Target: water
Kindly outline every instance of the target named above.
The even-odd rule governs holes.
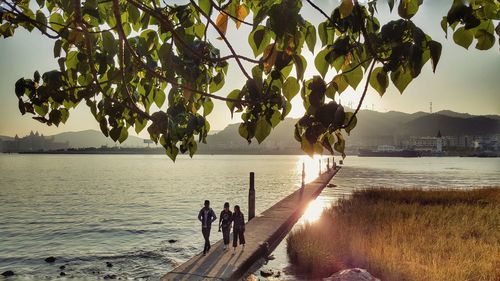
[[[202,239],[196,217],[204,199],[210,199],[217,214],[225,201],[240,205],[246,215],[248,177],[250,171],[255,172],[257,214],[299,187],[302,162],[306,162],[306,182],[314,179],[318,173],[318,160],[299,156],[218,156],[198,155],[193,159],[182,157],[174,164],[164,156],[138,155],[0,155],[0,271],[13,270],[19,280],[57,279],[61,270],[74,280],[96,280],[112,273],[123,279],[156,280],[177,265],[202,250]],[[333,180],[338,187],[326,189],[305,215],[304,220],[313,218],[326,206],[340,196],[348,195],[353,189],[377,186],[410,187],[455,187],[500,186],[500,159],[458,158],[366,158],[348,157],[343,168]],[[279,258],[268,265],[283,269],[288,266],[283,244],[274,253]],[[54,264],[48,264],[43,261],[48,255],[58,258]],[[220,234],[213,230],[212,241],[220,240]],[[106,268],[106,262],[111,262],[114,267]],[[295,278],[285,272],[285,278]],[[58,267],[62,265],[67,267],[63,271]],[[178,242],[169,243],[172,238]]]

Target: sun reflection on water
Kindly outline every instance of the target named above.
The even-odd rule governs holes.
[[[304,180],[306,184],[313,181],[317,178],[319,174],[320,160],[321,158],[321,171],[326,172],[327,160],[328,157],[316,155],[312,158],[306,155],[299,157],[296,166],[299,176],[302,172],[302,165],[305,164],[305,178]],[[332,161],[331,157],[329,161]],[[330,162],[330,166],[333,164]]]
[[[327,206],[326,205],[324,201],[322,200],[316,199],[318,200],[311,201],[305,211],[301,219],[305,221],[305,222],[312,223],[316,221],[320,218],[323,211]]]

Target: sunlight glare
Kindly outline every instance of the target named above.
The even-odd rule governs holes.
[[[310,202],[305,212],[304,213],[302,218],[305,222],[312,223],[316,221],[320,218],[322,213],[326,206],[325,205],[323,201],[324,200],[315,200],[311,202]]]
[[[319,159],[322,159],[321,166],[322,172],[325,172],[326,170],[327,161],[327,157],[316,155],[312,158],[308,156],[304,155],[299,157],[296,165],[299,176],[302,172],[302,165],[304,162],[305,166],[305,180],[304,180],[306,184],[311,182],[313,181],[318,177],[319,173]]]

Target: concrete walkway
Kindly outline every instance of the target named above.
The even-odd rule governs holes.
[[[243,276],[257,262],[268,256],[278,245],[291,229],[304,212],[309,202],[317,197],[341,167],[336,168],[324,173],[314,181],[306,185],[303,191],[300,189],[291,194],[274,205],[247,223],[245,235],[246,245],[244,249],[239,246],[234,255],[232,247],[227,251],[223,252],[223,242],[219,241],[213,245],[210,252],[205,256],[198,254],[163,277],[161,281],[174,280],[188,280],[192,281],[205,280],[237,280]],[[217,229],[212,229],[212,234],[217,233]]]

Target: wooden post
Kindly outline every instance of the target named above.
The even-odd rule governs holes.
[[[248,221],[255,217],[255,197],[254,178],[254,172],[250,172],[250,180],[249,185],[250,183],[249,192],[248,211]]]
[[[321,157],[319,160],[319,170],[318,175],[321,176]]]
[[[302,176],[301,185],[301,189],[303,190],[305,186],[305,164],[303,161],[302,170]]]
[[[327,160],[327,170],[330,170],[330,161],[328,157]]]

